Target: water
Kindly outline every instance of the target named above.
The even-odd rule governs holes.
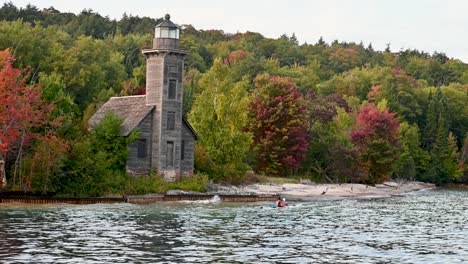
[[[164,203],[145,205],[117,204],[102,205],[49,205],[39,206],[17,205],[0,205],[0,263],[312,263],[468,263],[468,191],[444,190],[435,190],[414,193],[398,197],[330,200],[318,200],[298,203],[290,202],[295,205],[288,208],[272,209],[270,203],[249,203],[245,204],[223,203],[218,201]]]

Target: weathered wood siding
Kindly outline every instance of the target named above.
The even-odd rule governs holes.
[[[152,118],[152,126],[153,132],[151,141],[151,145],[150,149],[152,150],[150,163],[151,169],[156,171],[159,167],[160,153],[160,140],[161,118],[161,106],[164,76],[164,55],[157,52],[148,52],[143,54],[147,57],[146,92],[146,105],[156,105],[156,108]]]
[[[137,127],[140,131],[139,140],[131,143],[128,147],[129,154],[127,162],[127,171],[134,174],[145,174],[149,172],[151,168],[151,161],[152,149],[153,145],[151,141],[152,141],[152,136],[153,130],[152,126],[153,112],[152,112],[146,116]],[[138,146],[141,139],[146,140],[146,157],[142,158],[138,157]]]
[[[185,124],[183,121],[182,132],[182,139],[184,142],[184,158],[181,162],[181,176],[190,176],[193,174],[194,166],[194,161],[195,143],[195,139],[192,133],[189,129]]]
[[[179,49],[180,47],[180,41],[179,39],[167,38],[154,38],[153,41],[153,49]]]
[[[163,93],[161,104],[157,106],[161,111],[161,119],[160,123],[161,127],[160,142],[160,153],[158,170],[162,175],[163,173],[168,180],[175,180],[179,178],[181,166],[180,161],[181,152],[182,124],[182,114],[183,92],[182,80],[183,70],[184,55],[173,53],[169,53],[164,56]],[[174,130],[167,130],[167,118],[168,112],[175,112]],[[174,99],[169,99],[169,80],[176,80],[176,95]],[[173,162],[172,166],[168,163],[167,156],[167,148],[168,142],[172,142],[174,147],[173,152]]]

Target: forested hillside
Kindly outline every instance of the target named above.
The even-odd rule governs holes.
[[[196,169],[217,181],[242,182],[246,174],[256,173],[291,177],[296,176],[324,182],[351,182],[376,183],[391,178],[426,181],[441,184],[468,181],[466,162],[468,158],[468,65],[442,53],[429,54],[419,50],[377,51],[370,45],[335,41],[327,43],[320,39],[315,43],[299,44],[294,34],[271,39],[254,32],[232,34],[217,30],[199,30],[190,25],[182,25],[181,43],[190,53],[186,61],[184,85],[184,111],[200,138],[196,150]],[[85,9],[79,14],[63,13],[53,8],[39,10],[32,5],[21,9],[7,2],[0,10],[0,86],[0,158],[5,161],[5,169],[9,188],[81,195],[99,195],[109,192],[119,192],[126,177],[124,169],[126,152],[125,146],[131,139],[118,138],[119,119],[111,118],[102,124],[103,128],[88,132],[87,121],[100,105],[112,96],[142,94],[145,86],[145,62],[140,50],[151,45],[154,28],[161,19],[126,15],[117,21]]]

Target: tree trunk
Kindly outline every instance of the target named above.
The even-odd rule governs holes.
[[[5,166],[5,162],[3,157],[4,156],[0,155],[0,186],[1,188],[5,188],[7,183],[6,180]]]
[[[14,167],[14,171],[13,176],[14,183],[13,185],[15,189],[16,184],[16,180],[18,176],[18,184],[22,187],[24,188],[24,179],[23,179],[20,171],[19,168],[21,164],[21,158],[23,154],[23,148],[25,136],[24,132],[21,137],[20,145],[18,151],[17,156],[15,160]]]

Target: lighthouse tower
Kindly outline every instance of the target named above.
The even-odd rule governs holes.
[[[179,38],[180,28],[170,20],[170,16],[167,14],[164,21],[156,26],[152,49],[142,50],[147,62],[146,79],[146,105],[150,106],[154,104],[155,110],[153,117],[153,126],[152,145],[151,168],[156,169],[168,179],[178,179],[181,175],[181,159],[185,160],[184,154],[187,142],[182,139],[183,125],[183,84],[184,60],[187,53],[180,46],[180,42]]]

